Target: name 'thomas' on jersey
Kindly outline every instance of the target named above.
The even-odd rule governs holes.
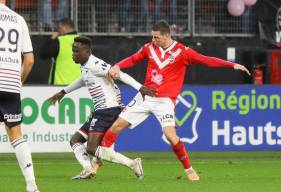
[[[34,51],[33,50],[31,40],[29,34],[28,28],[26,23],[22,16],[21,16],[4,5],[0,3],[0,91],[17,93],[21,93],[21,72],[22,58],[22,54]]]
[[[156,97],[169,97],[174,101],[180,92],[182,88],[183,82],[185,77],[186,67],[190,64],[203,64],[207,65],[211,67],[233,67],[234,63],[213,57],[209,57],[202,55],[178,42],[174,41],[168,48],[164,49],[158,46],[153,42],[147,44],[142,47],[138,52],[127,58],[121,61],[117,64],[121,69],[130,67],[137,63],[140,63],[144,60],[148,60],[148,64],[144,86],[156,87]]]

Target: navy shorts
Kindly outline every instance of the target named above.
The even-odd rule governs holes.
[[[116,107],[112,108],[104,109],[92,112],[91,116],[88,119],[82,126],[79,130],[80,134],[82,132],[88,135],[89,134],[104,134],[107,130],[107,129],[111,127],[111,126],[118,117],[121,111],[121,108],[119,107]]]
[[[22,119],[21,106],[21,100],[20,95],[19,93],[15,93],[5,92],[0,91],[0,122],[4,122],[5,123],[7,127],[13,127],[21,123]]]

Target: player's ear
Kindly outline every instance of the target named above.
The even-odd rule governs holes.
[[[90,55],[92,54],[92,50],[90,49],[88,49],[89,56]]]
[[[172,36],[168,33],[164,33],[163,36],[168,39],[169,38]]]

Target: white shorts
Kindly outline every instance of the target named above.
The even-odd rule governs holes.
[[[163,128],[169,126],[175,126],[175,112],[174,110],[175,106],[171,99],[167,97],[155,97],[145,96],[145,100],[143,102],[143,97],[139,92],[134,98],[126,107],[121,113],[119,116],[120,117],[125,120],[131,124],[131,128],[133,128],[145,120],[151,113],[154,114],[157,119]]]

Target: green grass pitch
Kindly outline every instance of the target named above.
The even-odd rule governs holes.
[[[34,153],[33,157],[38,184],[41,192],[185,192],[281,192],[281,151],[274,152],[191,152],[190,154],[193,166],[200,174],[201,180],[198,182],[191,182],[185,179],[181,166],[172,153],[124,153],[130,157],[142,157],[145,174],[145,179],[142,181],[137,180],[131,171],[125,167],[116,164],[106,163],[100,170],[95,180],[86,180],[72,181],[70,178],[80,172],[81,168],[76,161],[72,153]],[[14,154],[0,154],[0,192],[22,192],[25,188],[23,179]]]

